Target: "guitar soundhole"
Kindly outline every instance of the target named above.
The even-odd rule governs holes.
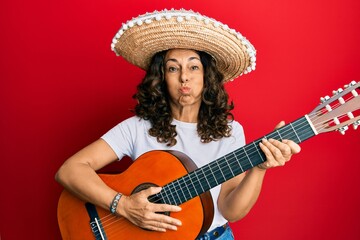
[[[131,194],[133,194],[149,188],[150,187],[159,187],[158,185],[151,183],[144,183],[138,186],[133,190]],[[152,195],[148,197],[148,199],[149,201],[155,203],[164,203],[162,199],[158,196],[156,195]],[[159,214],[163,214],[169,216],[170,214],[170,212],[158,212]]]

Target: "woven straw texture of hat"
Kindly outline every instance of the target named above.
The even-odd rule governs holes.
[[[114,48],[115,52],[131,63],[145,70],[147,69],[154,54],[164,50],[179,48],[184,49],[189,49],[207,52],[216,60],[217,66],[224,75],[224,81],[228,81],[233,79],[242,74],[247,69],[251,66],[249,50],[252,46],[251,44],[245,45],[237,35],[230,31],[227,25],[221,25],[196,19],[196,17],[187,18],[187,20],[175,17],[163,18],[146,23],[137,24],[134,19],[135,24],[124,31],[120,38],[118,38]]]

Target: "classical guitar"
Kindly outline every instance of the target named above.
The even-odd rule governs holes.
[[[120,174],[99,174],[105,183],[119,192],[129,195],[152,186],[162,186],[162,192],[149,197],[150,202],[181,205],[183,211],[169,214],[182,221],[183,225],[176,231],[168,231],[163,233],[146,230],[135,226],[124,218],[115,216],[108,211],[97,207],[90,203],[83,202],[65,190],[61,194],[58,205],[58,222],[63,239],[99,239],[131,239],[162,240],[164,239],[179,240],[195,239],[199,235],[206,232],[212,222],[213,214],[213,206],[210,189],[236,176],[265,161],[265,157],[259,147],[262,137],[200,168],[196,167],[194,163],[184,154],[176,151],[151,151],[140,156],[127,170]],[[332,97],[321,98],[321,103],[310,113],[268,134],[264,138],[287,139],[300,143],[318,134],[336,130],[343,134],[351,123],[355,130],[360,123],[360,98],[358,94],[360,84],[353,81],[343,89],[337,89]]]

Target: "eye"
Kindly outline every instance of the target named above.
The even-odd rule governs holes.
[[[191,66],[191,70],[199,70],[200,68],[200,67],[196,65],[192,65],[194,66]]]
[[[171,66],[167,68],[167,71],[170,72],[175,72],[179,69],[177,67]]]

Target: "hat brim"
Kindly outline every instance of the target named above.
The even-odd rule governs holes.
[[[201,20],[192,11],[189,16],[189,12],[179,11],[172,10],[172,15],[167,15],[161,12],[139,16],[142,18],[133,19],[121,28],[115,37],[112,46],[114,51],[129,62],[147,71],[147,69],[154,54],[161,51],[171,49],[189,49],[206,52],[212,56],[215,60],[219,71],[223,73],[225,81],[233,80],[241,74],[249,72],[255,68],[255,50],[251,44],[239,33],[216,21],[202,16]],[[159,17],[160,13],[165,15]]]

